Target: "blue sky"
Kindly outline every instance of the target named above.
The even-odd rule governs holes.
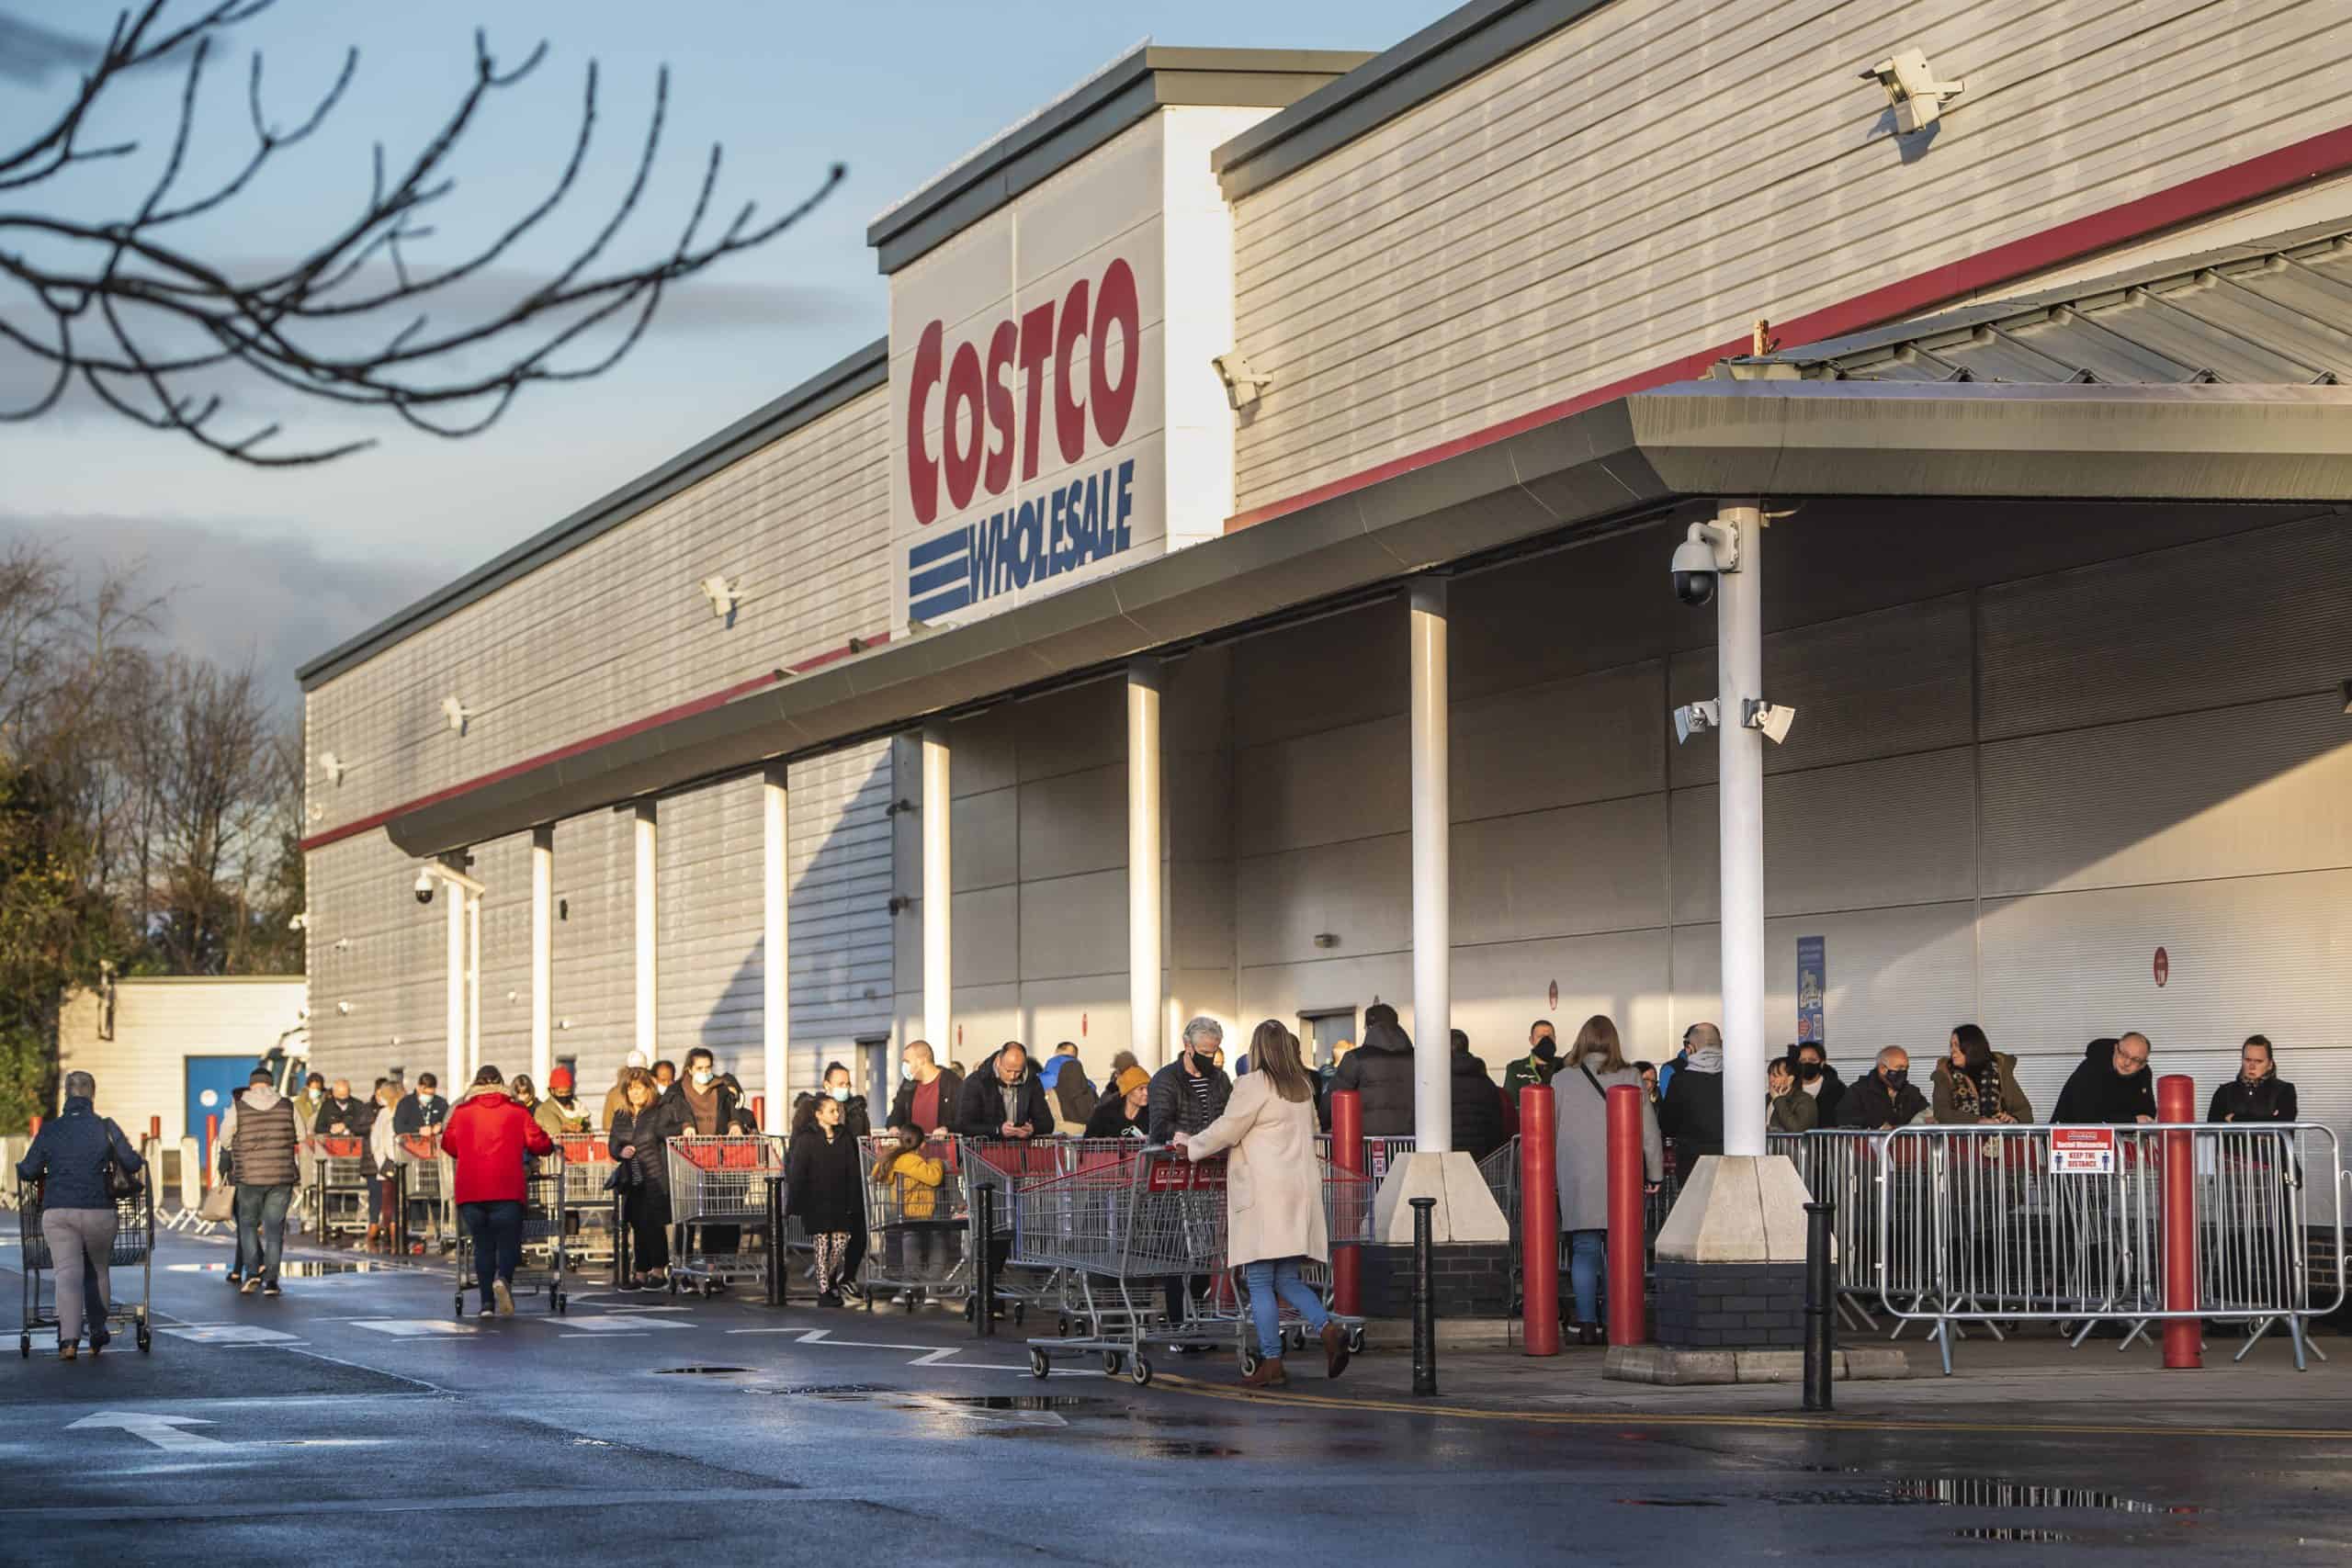
[[[887,294],[863,234],[874,215],[1146,36],[1162,44],[1383,50],[1443,13],[1445,0],[1134,0],[1081,6],[1033,0],[872,0],[859,6],[676,0],[663,6],[612,0],[412,0],[379,7],[281,0],[275,11],[239,30],[237,56],[221,60],[193,163],[216,169],[242,151],[244,47],[265,47],[272,112],[291,120],[356,44],[361,77],[333,123],[203,237],[222,256],[266,259],[320,231],[363,196],[370,141],[409,152],[465,86],[476,22],[493,17],[492,50],[514,61],[544,36],[551,56],[466,142],[459,190],[435,215],[449,256],[541,190],[571,142],[587,60],[603,67],[599,156],[571,221],[517,268],[549,267],[606,211],[632,165],[660,63],[673,71],[665,158],[627,255],[645,256],[683,217],[708,143],[725,143],[724,197],[773,209],[798,200],[838,159],[850,177],[816,214],[763,251],[729,261],[674,296],[653,336],[619,370],[589,384],[539,389],[487,436],[449,444],[369,421],[381,447],[321,468],[257,473],[83,406],[30,425],[0,425],[0,532],[39,532],[85,562],[142,558],[153,587],[175,591],[174,639],[220,659],[251,658],[290,695],[293,664],[686,446],[885,330]],[[32,84],[0,71],[0,149],[12,145],[69,85],[61,72]],[[0,0],[0,19],[90,36],[112,12],[96,0]],[[169,119],[177,77],[160,74],[127,88],[113,129],[157,136]],[[354,424],[340,410],[255,407],[310,441],[345,437]],[[132,170],[111,167],[82,179],[62,199],[74,211],[119,205]],[[0,347],[0,394],[21,388],[24,372]]]

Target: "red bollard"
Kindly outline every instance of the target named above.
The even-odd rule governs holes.
[[[2167,1312],[2194,1313],[2199,1306],[2198,1241],[2193,1134],[2186,1131],[2167,1132],[2162,1135],[2162,1223],[2164,1227],[2165,1306]],[[2163,1367],[2167,1370],[2201,1370],[2202,1325],[2198,1317],[2166,1318],[2163,1330]],[[2159,1121],[2166,1125],[2196,1122],[2194,1081],[2188,1075],[2166,1075],[2157,1081]]]
[[[1628,1346],[1646,1343],[1645,1173],[1643,1147],[1643,1089],[1634,1085],[1616,1085],[1607,1091],[1608,1212],[1607,1310],[1609,1344]]]
[[[161,1134],[162,1119],[160,1115],[151,1115],[149,1139],[155,1143],[161,1143]]]
[[[213,1184],[215,1163],[215,1149],[219,1134],[220,1119],[216,1112],[206,1116],[204,1145],[202,1150],[202,1182],[204,1190],[209,1190]]]
[[[1553,1089],[1544,1085],[1527,1085],[1520,1092],[1521,1216],[1524,1354],[1532,1357],[1557,1356],[1561,1348],[1558,1301],[1558,1258],[1559,1235],[1555,1169],[1555,1102]]]
[[[38,1138],[45,1119],[39,1115],[34,1115],[29,1118],[28,1124],[28,1136]]]
[[[1338,1168],[1361,1175],[1365,1169],[1360,1093],[1354,1090],[1336,1090],[1330,1095],[1331,1135],[1331,1162]],[[1343,1315],[1355,1316],[1361,1310],[1361,1247],[1335,1246],[1332,1249],[1333,1310]]]
[[[752,1115],[755,1124],[763,1131],[767,1126],[764,1109],[765,1105],[765,1095],[756,1095],[752,1098]]]

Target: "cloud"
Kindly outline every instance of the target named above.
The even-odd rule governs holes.
[[[107,570],[141,564],[140,584],[148,593],[168,596],[159,618],[157,643],[232,667],[251,660],[269,698],[289,721],[300,711],[295,669],[458,575],[440,566],[400,561],[336,559],[300,536],[264,537],[223,525],[123,516],[0,513],[0,542],[32,536],[61,551],[88,588]]]
[[[47,29],[27,21],[0,12],[0,82],[34,85],[41,84],[53,71],[80,69],[96,61],[98,46]]]

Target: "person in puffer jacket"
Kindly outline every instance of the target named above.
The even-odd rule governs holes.
[[[89,1073],[77,1071],[66,1075],[64,1106],[59,1116],[44,1123],[17,1168],[20,1181],[41,1184],[40,1232],[50,1249],[54,1274],[59,1359],[74,1360],[85,1325],[94,1357],[107,1342],[108,1269],[120,1213],[108,1189],[108,1173],[113,1167],[135,1176],[143,1169],[143,1160],[112,1120],[96,1116],[94,1107],[96,1082]]]
[[[1342,1060],[1332,1080],[1331,1091],[1354,1090],[1361,1096],[1362,1132],[1368,1137],[1408,1136],[1414,1134],[1414,1044],[1400,1026],[1395,1008],[1378,1002],[1366,1010],[1363,1042]]]
[[[471,1238],[481,1315],[513,1315],[512,1280],[520,1261],[528,1178],[527,1156],[553,1153],[554,1142],[526,1109],[507,1094],[500,1070],[486,1064],[477,1071],[473,1087],[451,1113],[439,1144],[455,1162],[452,1193],[459,1220]]]

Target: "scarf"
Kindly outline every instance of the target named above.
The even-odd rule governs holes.
[[[1724,1057],[1720,1047],[1690,1049],[1687,1054],[1684,1066],[1690,1070],[1704,1074],[1721,1074],[1724,1070]]]
[[[1997,1056],[1993,1056],[1980,1069],[1962,1068],[1950,1075],[1955,1105],[1982,1116],[1989,1116],[1998,1112],[2002,1095],[2002,1078]]]

